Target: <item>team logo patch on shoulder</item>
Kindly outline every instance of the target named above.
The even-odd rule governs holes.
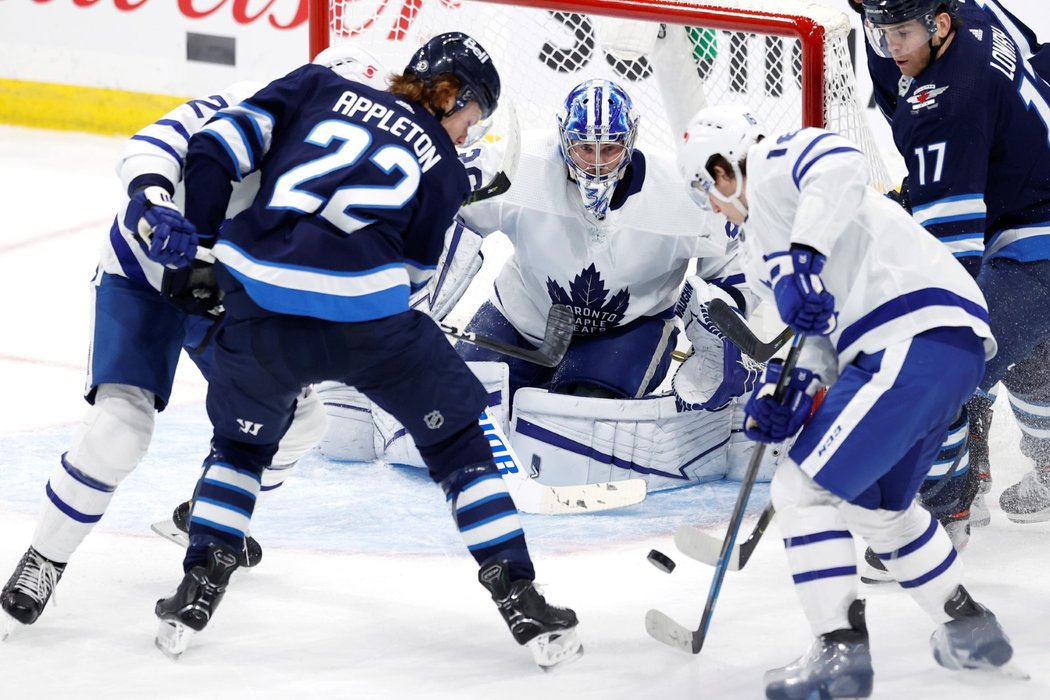
[[[939,87],[932,84],[917,87],[912,95],[906,99],[911,106],[912,113],[925,109],[929,109],[934,107],[938,104],[936,98],[947,90],[949,86]]]

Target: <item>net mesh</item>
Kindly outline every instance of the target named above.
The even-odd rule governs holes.
[[[465,0],[327,0],[328,43],[357,40],[376,55],[390,71],[401,72],[414,50],[437,33],[455,30],[474,36],[492,56],[503,82],[503,96],[513,100],[524,129],[554,128],[556,115],[571,87],[589,78],[613,79],[627,90],[643,119],[637,142],[642,150],[657,148],[672,153],[690,116],[706,104],[733,102],[746,104],[760,117],[768,134],[802,127],[802,85],[809,80],[823,81],[824,126],[852,138],[868,155],[874,186],[884,188],[890,183],[858,101],[856,86],[848,45],[850,23],[844,12],[803,0],[720,0],[717,5],[739,11],[739,29],[725,30],[663,22],[628,20],[592,14]],[[764,12],[809,17],[824,28],[824,67],[805,71],[799,39],[765,33],[756,19]]]

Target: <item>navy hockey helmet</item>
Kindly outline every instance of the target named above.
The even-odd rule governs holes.
[[[877,55],[887,58],[909,53],[931,40],[937,31],[936,16],[942,12],[948,13],[953,19],[958,17],[958,0],[863,0],[864,27],[867,40]]]
[[[475,39],[461,32],[448,32],[436,36],[415,52],[405,69],[405,75],[414,75],[429,85],[441,74],[450,73],[460,80],[460,87],[454,107],[448,114],[458,111],[471,101],[477,102],[482,112],[482,119],[488,118],[496,108],[500,94],[500,78],[490,56]]]

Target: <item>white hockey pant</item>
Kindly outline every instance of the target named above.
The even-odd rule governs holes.
[[[904,512],[864,508],[847,502],[823,488],[807,475],[792,460],[785,460],[773,477],[771,492],[795,588],[814,635],[849,627],[847,612],[850,603],[858,597],[857,557],[852,533],[862,537],[883,560],[890,572],[936,623],[948,621],[943,605],[961,581],[962,569],[947,534],[935,519],[914,500]]]
[[[51,474],[46,487],[46,496],[31,545],[44,556],[58,562],[68,562],[73,553],[101,518],[109,504],[118,485],[142,460],[151,441],[155,419],[154,397],[151,392],[127,385],[105,384],[97,388],[94,404],[89,408],[77,429],[71,447]]]

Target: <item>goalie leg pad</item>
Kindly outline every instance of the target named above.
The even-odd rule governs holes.
[[[326,381],[317,385],[316,392],[327,414],[327,424],[325,432],[319,444],[320,450],[325,458],[334,461],[359,462],[370,462],[377,459],[375,444],[375,428],[373,412],[374,406],[368,398],[354,388],[338,382]]]
[[[750,464],[751,459],[758,444],[746,437],[742,428],[747,396],[734,399],[730,408],[723,411],[732,414],[731,425],[733,426],[726,456],[726,479],[734,481],[742,481]],[[779,465],[785,460],[793,439],[780,443],[766,445],[756,478],[760,482],[770,481]]]
[[[637,478],[645,479],[649,492],[721,479],[725,476],[731,433],[731,411],[677,413],[674,396],[641,399],[609,399],[571,396],[527,388],[515,393],[510,441],[527,466],[535,470],[541,483],[557,486],[597,483]]]

